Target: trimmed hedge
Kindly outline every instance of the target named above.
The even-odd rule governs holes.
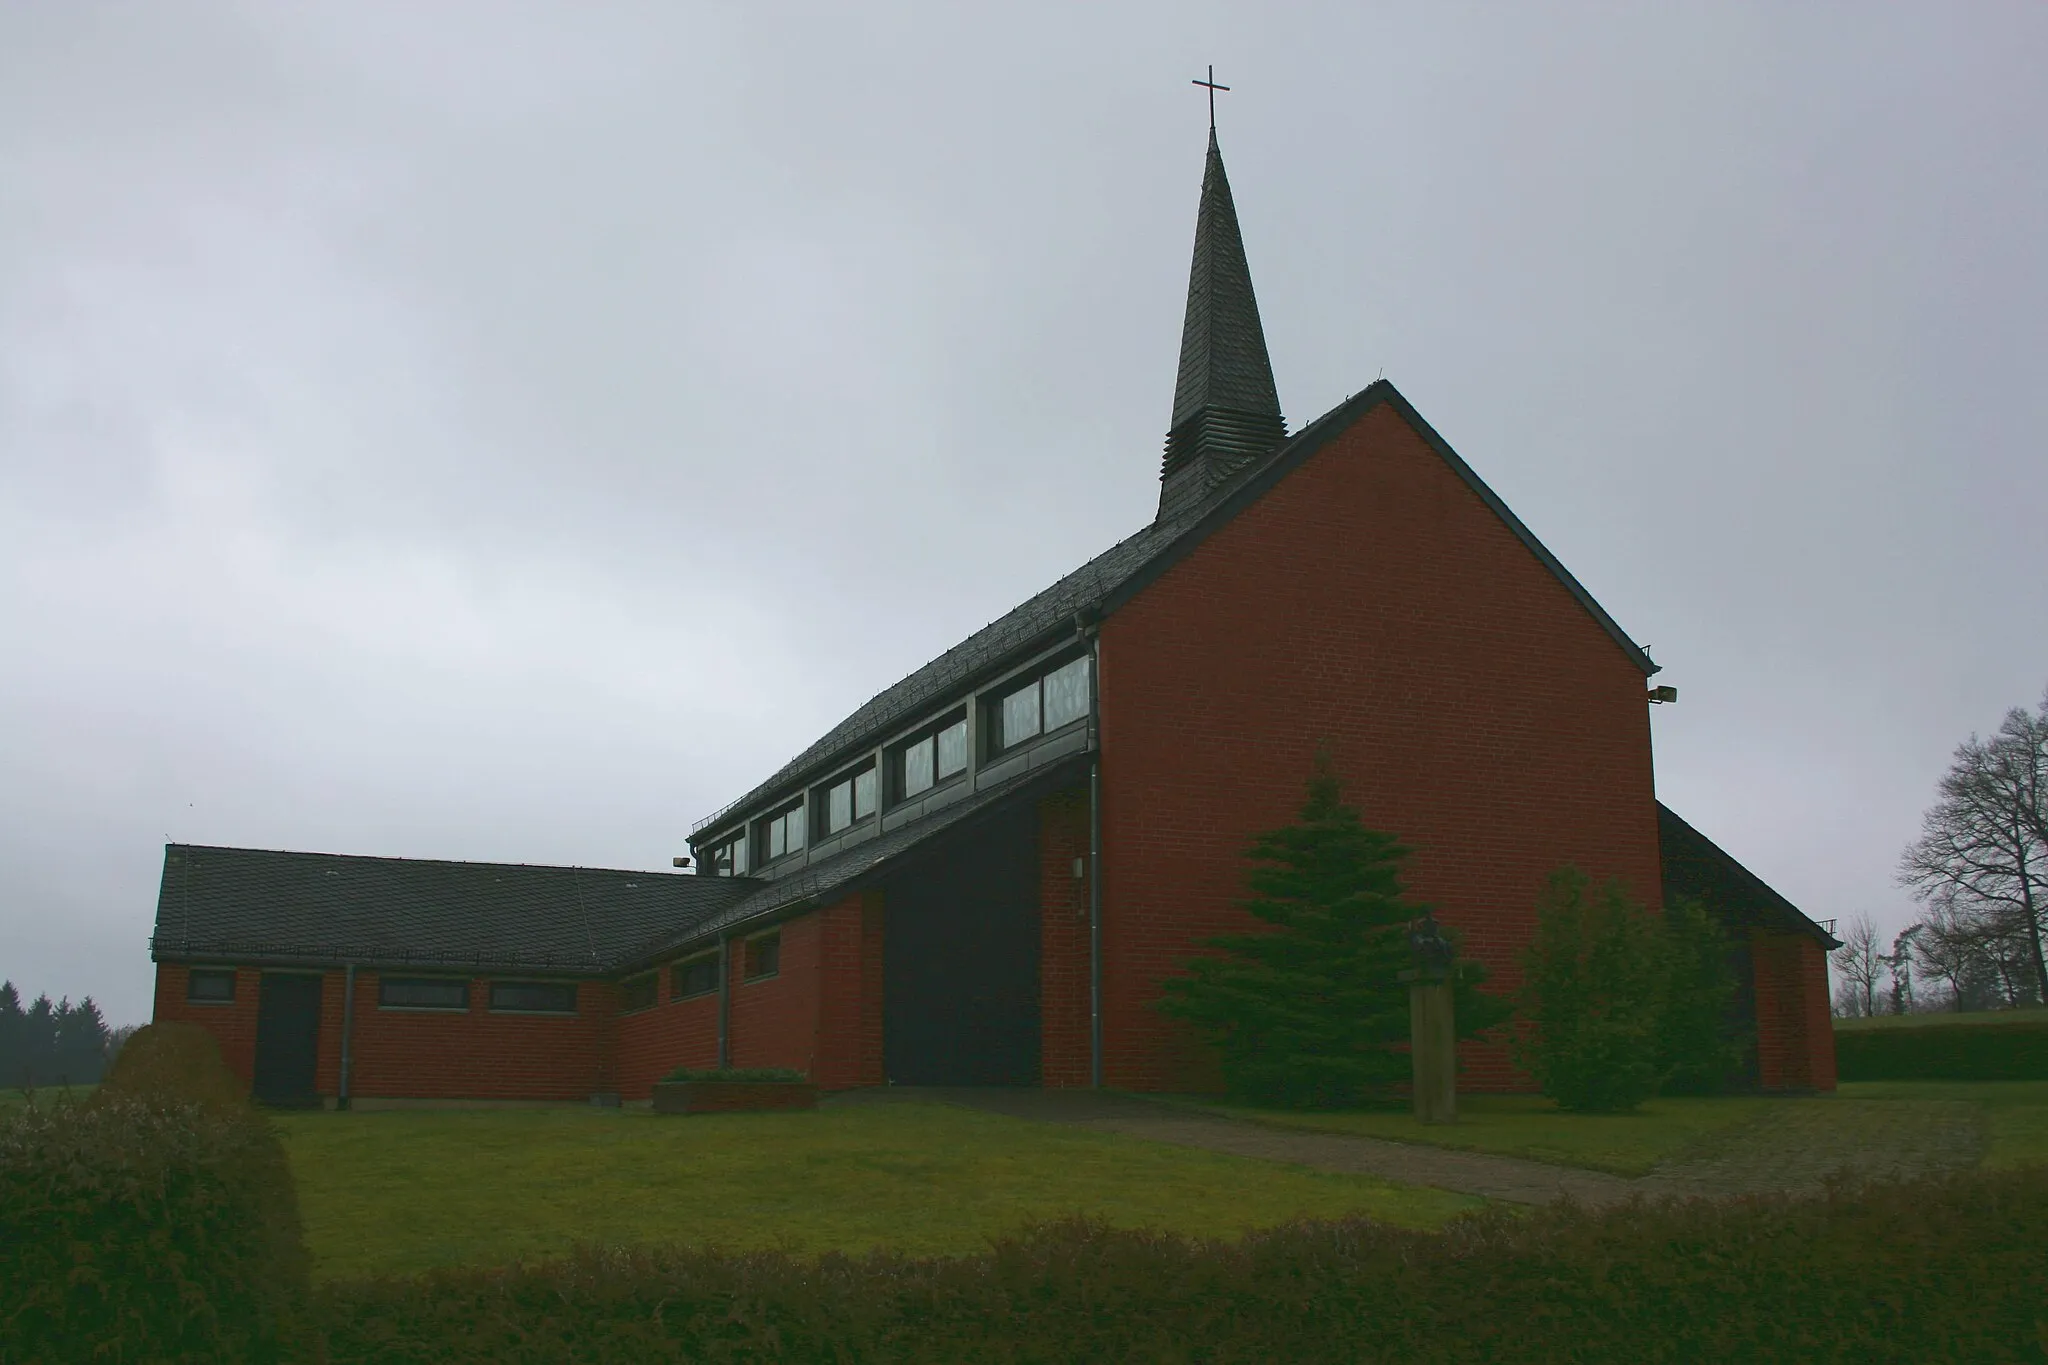
[[[661,1079],[666,1083],[715,1082],[802,1082],[807,1078],[804,1072],[790,1068],[728,1068],[705,1069],[679,1068]]]
[[[1962,1026],[1947,1024],[1836,1032],[1835,1043],[1838,1076],[1841,1081],[1918,1080],[1994,1081],[2048,1079],[2048,1018],[2032,1011],[2011,1022]]]
[[[268,1360],[286,1358],[299,1333],[309,1267],[285,1151],[268,1123],[241,1100],[209,1034],[158,1025],[138,1032],[91,1100],[11,1113],[0,1120],[0,1365],[45,1360]]]
[[[564,1262],[327,1285],[318,1294],[325,1349],[332,1360],[495,1362],[803,1361],[862,1362],[1469,1362],[1925,1361],[2038,1361],[2048,1342],[2048,1270],[2039,1235],[2048,1224],[2048,1165],[1879,1186],[1831,1185],[1825,1195],[1630,1205],[1595,1213],[1565,1203],[1523,1215],[1498,1209],[1456,1221],[1444,1235],[1391,1228],[1365,1219],[1297,1224],[1230,1244],[1119,1230],[1079,1218],[1038,1226],[973,1258],[915,1260],[882,1253],[861,1257],[584,1248]]]

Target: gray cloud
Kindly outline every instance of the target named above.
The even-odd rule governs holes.
[[[2044,333],[2048,20],[2031,5],[1783,7],[925,6],[243,5],[22,4],[0,13],[0,821],[0,975],[147,1016],[149,927],[162,840],[658,868],[690,827],[880,688],[1150,516],[1203,146],[1197,71],[1218,62],[1223,135],[1287,414],[1298,425],[1385,371],[1659,661],[1684,700],[1655,714],[1660,791],[1815,916],[1910,917],[1890,872],[1954,743],[2048,683]]]

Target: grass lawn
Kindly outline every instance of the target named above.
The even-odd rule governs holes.
[[[1982,1165],[1988,1169],[2048,1162],[2048,1081],[1961,1082],[1941,1081],[1875,1081],[1843,1083],[1838,1092],[1843,1098],[1858,1099],[1963,1100],[1983,1105],[1989,1116],[1989,1144]]]
[[[1856,1018],[1836,1018],[1832,1024],[1836,1033],[1901,1028],[1957,1025],[2035,1023],[2048,1022],[2048,1013],[2037,1008],[1989,1011],[1913,1013]]]
[[[1456,1125],[1424,1127],[1409,1110],[1308,1113],[1278,1111],[1223,1104],[1201,1096],[1157,1096],[1179,1104],[1280,1127],[1349,1134],[1529,1159],[1632,1176],[1646,1174],[1658,1161],[1682,1153],[1756,1119],[1782,1101],[1758,1097],[1702,1098],[1660,1098],[1648,1102],[1632,1115],[1589,1115],[1560,1112],[1553,1101],[1539,1096],[1460,1096]]]
[[[58,1102],[67,1094],[74,1101],[83,1101],[98,1087],[95,1083],[67,1086],[39,1086],[34,1090],[32,1102],[28,1093],[20,1089],[0,1090],[0,1110],[25,1107],[32,1103],[39,1109]]]
[[[290,1153],[316,1273],[325,1278],[508,1261],[563,1253],[575,1241],[683,1241],[741,1251],[785,1245],[799,1253],[886,1247],[921,1256],[976,1252],[1029,1219],[1085,1210],[1118,1225],[1230,1236],[1295,1219],[1364,1213],[1398,1225],[1429,1228],[1485,1203],[1478,1198],[1043,1125],[941,1104],[901,1103],[790,1113],[665,1117],[638,1110],[411,1111],[283,1114],[276,1119]]]

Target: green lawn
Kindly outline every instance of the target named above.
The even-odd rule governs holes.
[[[33,1093],[33,1103],[39,1108],[60,1102],[67,1094],[72,1101],[82,1101],[97,1088],[96,1084],[89,1083],[65,1087],[37,1087]],[[29,1094],[19,1089],[0,1090],[0,1110],[23,1107],[31,1103]]]
[[[1883,1015],[1861,1018],[1836,1018],[1833,1022],[1835,1032],[1849,1032],[1906,1027],[1988,1024],[2005,1024],[2048,1021],[2048,1014],[2037,1008],[2015,1010],[1912,1013],[1900,1015]]]
[[[666,1117],[636,1110],[414,1111],[284,1114],[276,1118],[291,1155],[316,1274],[327,1277],[503,1262],[564,1252],[575,1241],[684,1241],[738,1250],[786,1245],[802,1253],[882,1247],[923,1255],[966,1254],[1032,1218],[1085,1210],[1118,1225],[1227,1236],[1300,1218],[1362,1213],[1405,1226],[1435,1227],[1484,1200],[1035,1123],[939,1104],[897,1103],[796,1113]]]
[[[1457,1124],[1425,1127],[1408,1111],[1309,1113],[1277,1111],[1223,1104],[1201,1096],[1157,1096],[1178,1104],[1280,1127],[1357,1135],[1529,1159],[1632,1176],[1645,1174],[1660,1160],[1682,1153],[1755,1118],[1780,1101],[1758,1097],[1654,1099],[1631,1115],[1589,1115],[1560,1112],[1553,1101],[1537,1096],[1459,1096]]]
[[[2048,1162],[2048,1081],[1962,1082],[1936,1081],[1844,1082],[1837,1092],[1846,1099],[1879,1099],[1967,1100],[1984,1106],[1989,1116],[1989,1145],[1982,1164],[1986,1169]]]

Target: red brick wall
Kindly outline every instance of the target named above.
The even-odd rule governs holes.
[[[810,1074],[816,1062],[819,1019],[819,982],[823,936],[823,913],[813,912],[782,923],[778,974],[752,982],[744,980],[743,940],[734,939],[728,1046],[730,1064],[735,1067],[791,1067]]]
[[[883,1084],[883,966],[884,894],[878,889],[845,898],[821,912],[817,1039],[810,1079],[823,1089],[832,1090]]]
[[[218,1041],[225,1062],[245,1086],[253,1084],[253,1066],[260,979],[258,972],[245,968],[237,971],[235,998],[231,1004],[197,1004],[186,1001],[189,968],[184,964],[158,963],[152,1022],[191,1022],[207,1028]]]
[[[354,1098],[457,1098],[585,1101],[592,1093],[614,1089],[611,1061],[615,988],[611,983],[586,981],[579,984],[579,1012],[575,1017],[489,1013],[487,979],[472,980],[469,1009],[462,1013],[382,1009],[378,1004],[378,972],[357,973],[352,1045],[351,1093]],[[323,1076],[328,1072],[330,1051],[338,1054],[339,1009],[322,1021]]]
[[[1039,803],[1041,1026],[1041,1084],[1047,1087],[1085,1087],[1090,1083],[1089,900],[1087,880],[1073,876],[1074,860],[1087,858],[1089,828],[1087,791],[1085,787],[1048,796]]]
[[[678,1001],[671,999],[670,965],[665,964],[660,971],[660,1001],[652,1008],[618,1016],[616,1022],[618,1044],[616,1072],[622,1099],[648,1099],[653,1083],[679,1067],[708,1068],[716,1066],[719,997],[715,992]]]
[[[1368,413],[1102,624],[1101,652],[1106,1084],[1140,1090],[1214,1085],[1208,1052],[1179,1024],[1150,1009],[1160,982],[1209,934],[1258,927],[1230,902],[1242,893],[1247,837],[1294,817],[1319,739],[1330,739],[1350,802],[1415,850],[1406,868],[1410,896],[1431,903],[1491,972],[1490,991],[1510,990],[1519,979],[1512,957],[1532,932],[1534,900],[1547,873],[1568,861],[1599,877],[1616,874],[1649,907],[1661,904],[1646,682],[1626,653],[1389,405]],[[1498,1048],[1465,1045],[1463,1086],[1471,1090],[1527,1088]]]
[[[1766,1091],[1833,1091],[1837,1083],[1833,1029],[1825,956],[1818,942],[1808,936],[1754,931],[1751,937],[1751,953],[1754,966],[1759,1086]]]

